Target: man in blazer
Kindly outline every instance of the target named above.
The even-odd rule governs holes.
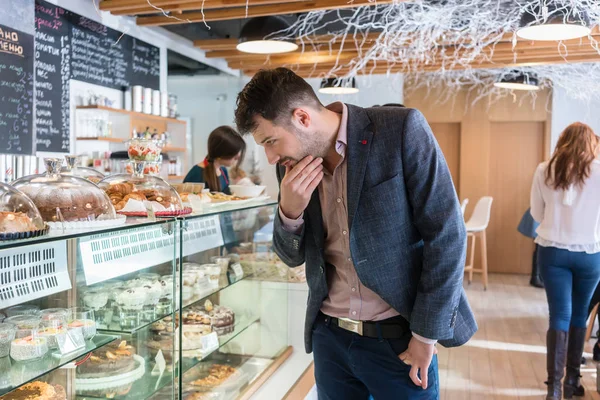
[[[308,83],[288,69],[278,68],[258,72],[237,97],[236,122],[241,133],[251,133],[258,144],[264,147],[269,162],[276,165],[280,188],[279,210],[275,219],[273,243],[276,252],[291,268],[305,263],[309,292],[305,330],[306,350],[314,352],[316,382],[320,399],[368,399],[370,394],[376,399],[437,399],[439,395],[435,343],[456,347],[468,341],[478,329],[462,288],[466,241],[466,231],[458,200],[447,165],[426,121],[419,111],[400,107],[379,107],[366,109],[338,102],[324,108]]]

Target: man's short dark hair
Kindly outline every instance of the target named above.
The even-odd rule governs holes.
[[[311,105],[318,108],[322,106],[312,87],[302,78],[287,68],[275,68],[277,69],[263,70],[259,71],[238,95],[235,113],[236,124],[240,133],[245,134],[254,132],[257,126],[255,117],[260,116],[278,125],[285,125],[291,117],[293,110],[302,105]]]

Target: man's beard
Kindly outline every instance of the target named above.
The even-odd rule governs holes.
[[[324,139],[324,135],[318,132],[315,133],[309,136],[305,135],[301,132],[297,132],[297,137],[302,146],[301,151],[302,155],[298,161],[303,159],[308,156],[312,156],[314,158],[323,158],[327,155],[328,149],[328,144]]]

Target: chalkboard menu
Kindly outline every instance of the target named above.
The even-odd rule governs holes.
[[[99,23],[42,0],[36,0],[35,14],[36,30],[36,110],[37,150],[51,152],[68,152],[70,147],[69,138],[69,113],[70,109],[69,80],[72,79],[120,90],[126,87],[138,85],[158,90],[160,77],[160,48],[107,27]]]
[[[148,44],[135,38],[131,38],[132,46],[132,75],[130,79],[131,85],[132,86],[138,85],[151,88],[158,90],[158,79],[160,76],[160,48]]]
[[[69,90],[71,45],[68,25],[64,19],[65,10],[51,5],[43,6],[36,3],[35,18],[35,69],[36,73],[35,94],[36,113],[35,117],[36,129],[36,151],[59,152],[68,152],[70,147],[70,95]]]
[[[32,58],[34,41],[33,36],[10,28],[0,24],[0,152],[7,154],[32,154],[33,148],[32,138],[33,82],[33,62]]]

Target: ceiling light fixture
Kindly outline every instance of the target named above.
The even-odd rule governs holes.
[[[569,12],[564,8],[549,7],[548,12],[540,12],[540,7],[526,11],[522,14],[518,29],[516,34],[523,39],[535,41],[557,41],[574,39],[588,36],[591,32],[589,19],[583,10]],[[544,15],[543,21],[540,21],[536,15]]]
[[[527,74],[521,72],[514,74],[501,78],[498,82],[494,83],[494,86],[500,88],[514,90],[535,91],[540,90],[537,77]]]
[[[239,42],[236,47],[240,52],[259,54],[275,54],[291,52],[297,50],[298,46],[293,39],[264,39],[278,32],[287,30],[290,26],[283,18],[276,16],[267,16],[263,17],[256,17],[249,20],[243,27],[239,36]]]
[[[319,93],[326,94],[355,94],[359,92],[356,82],[355,78],[348,80],[344,83],[342,79],[334,78],[327,78],[322,80],[320,86]]]

